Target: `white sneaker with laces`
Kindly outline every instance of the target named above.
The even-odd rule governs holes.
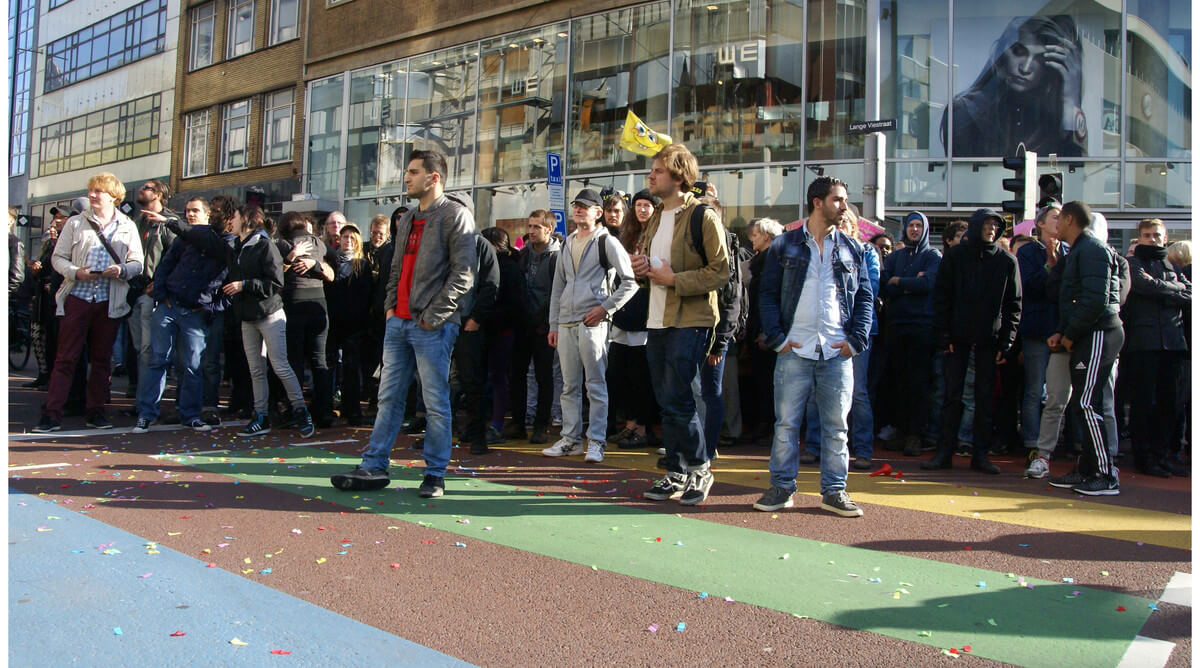
[[[569,456],[579,454],[583,452],[583,447],[582,443],[572,441],[564,437],[551,446],[541,451],[544,456],[555,457]]]
[[[1048,474],[1049,470],[1048,461],[1043,457],[1034,457],[1025,472],[1025,477],[1033,479],[1038,479],[1045,478]]]
[[[605,442],[594,440],[589,440],[584,461],[591,463],[599,463],[603,461],[605,449]]]

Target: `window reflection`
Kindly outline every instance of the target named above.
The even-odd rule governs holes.
[[[447,158],[447,187],[469,186],[473,182],[475,158],[476,120],[476,105],[478,54],[477,44],[458,47],[415,58],[410,61],[408,101],[406,121],[413,149],[432,150],[443,153]]]
[[[338,200],[339,163],[340,158],[343,86],[344,76],[339,75],[313,83],[310,88],[308,115],[306,121],[308,137],[307,191],[323,199]]]
[[[948,102],[949,78],[949,6],[945,0],[884,0],[881,4],[881,34],[880,81],[881,118],[897,118],[897,131],[888,134],[888,156],[893,158],[945,157],[944,146],[940,139],[940,123]]]
[[[404,136],[404,120],[407,77],[403,62],[394,62],[351,74],[350,86],[349,125],[347,143],[346,187],[348,196],[376,194],[382,192],[402,192],[408,151]]]
[[[863,156],[862,135],[848,135],[848,123],[865,119],[866,63],[865,42],[866,20],[866,2],[862,0],[815,0],[808,3],[808,59],[806,121],[807,159],[855,158]]]
[[[1191,3],[1186,0],[1129,0],[1127,44],[1129,49],[1127,83],[1128,157],[1190,157],[1191,143],[1190,112],[1192,95],[1188,55],[1191,51]]]

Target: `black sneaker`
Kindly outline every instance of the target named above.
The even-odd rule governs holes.
[[[214,410],[207,410],[202,412],[201,418],[205,423],[214,428],[222,426],[222,420],[218,413]]]
[[[617,443],[619,449],[644,449],[648,447],[649,443],[645,435],[637,433],[635,430],[627,437]]]
[[[331,475],[330,481],[335,488],[346,491],[366,491],[382,489],[390,485],[390,479],[386,470],[370,469],[358,466],[350,472]]]
[[[422,483],[418,489],[418,496],[425,498],[434,498],[443,496],[444,492],[444,478],[442,477],[426,474],[423,479]]]
[[[660,501],[666,500],[682,494],[684,492],[688,479],[684,474],[678,473],[669,473],[659,481],[649,490],[642,493],[642,497],[649,500]]]
[[[955,452],[955,456],[966,457],[973,457],[974,449],[973,445],[959,440]]]
[[[503,435],[500,430],[493,426],[489,425],[486,430],[486,441],[488,445],[503,443],[507,440]]]
[[[143,434],[148,432],[152,422],[149,418],[139,417],[131,431],[133,434]]]
[[[264,435],[270,433],[270,424],[269,419],[266,415],[255,413],[252,420],[242,430],[238,432],[238,436],[250,437]]]
[[[547,427],[542,427],[534,426],[531,434],[529,438],[529,443],[534,444],[542,444],[548,442]]]
[[[793,507],[793,494],[779,487],[771,486],[760,499],[753,504],[753,508],[760,511],[775,511],[780,509]]]
[[[862,510],[851,500],[848,494],[845,490],[840,490],[823,495],[820,508],[844,517],[861,517],[863,514]]]
[[[1116,479],[1109,476],[1099,475],[1071,488],[1075,492],[1085,495],[1092,496],[1102,496],[1119,495],[1119,485]]]
[[[714,481],[714,477],[707,466],[700,470],[689,472],[684,491],[679,500],[680,505],[697,505],[703,502],[707,497]]]
[[[60,421],[51,418],[47,416],[42,416],[38,424],[31,430],[36,433],[49,433],[58,431],[61,429],[61,425]]]
[[[206,423],[203,419],[197,417],[189,420],[186,426],[197,432],[204,432],[211,431],[212,427]]]
[[[1085,482],[1084,478],[1077,468],[1067,474],[1062,476],[1049,478],[1048,483],[1053,487],[1070,489]]]
[[[293,414],[295,418],[296,425],[302,438],[312,437],[315,432],[315,427],[309,410],[305,407],[293,409]]]
[[[108,420],[103,413],[93,413],[87,420],[87,426],[97,429],[111,429],[113,426],[112,422]]]
[[[413,418],[414,419],[402,426],[403,432],[407,434],[419,434],[424,432],[426,428],[426,418],[422,416]]]

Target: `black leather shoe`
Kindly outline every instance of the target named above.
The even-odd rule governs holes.
[[[952,455],[950,451],[939,451],[934,457],[929,460],[922,462],[920,466],[921,470],[932,470],[951,469],[953,466],[952,459]]]
[[[970,467],[974,470],[993,475],[1000,473],[1000,469],[994,464],[990,462],[986,455],[982,454],[978,454],[972,457]]]

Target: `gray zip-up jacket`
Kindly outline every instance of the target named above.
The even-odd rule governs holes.
[[[550,331],[556,331],[559,323],[574,323],[582,321],[588,312],[596,306],[602,306],[607,312],[609,317],[633,297],[637,287],[628,254],[617,240],[601,224],[591,235],[580,258],[579,267],[575,269],[570,249],[577,232],[570,234],[560,253],[555,271],[550,300],[549,321]],[[602,265],[599,250],[599,244],[604,244],[610,269],[606,270]],[[609,277],[614,274],[618,280],[614,290]]]
[[[437,198],[425,212],[414,208],[405,213],[397,223],[395,237],[396,243],[385,295],[385,313],[393,311],[397,303],[397,291],[402,271],[404,254],[414,218],[423,218],[426,222],[415,262],[408,307],[414,320],[436,328],[448,321],[460,326],[460,301],[474,281],[473,268],[476,262],[475,224],[470,200],[462,197],[459,192]]]

